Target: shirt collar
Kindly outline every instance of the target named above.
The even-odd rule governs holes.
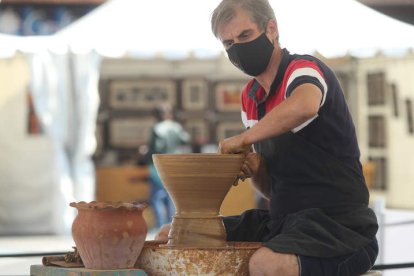
[[[268,97],[274,95],[278,89],[278,88],[282,82],[287,68],[291,60],[289,51],[285,48],[283,49],[282,50],[282,55],[281,62],[280,62],[276,76],[272,84],[269,92]]]
[[[261,97],[259,93],[264,93],[263,89],[257,81],[258,80],[254,80],[248,93],[249,98],[251,98],[255,101],[257,105],[266,101],[267,98],[270,97],[276,93],[277,89],[281,83],[286,70],[291,60],[289,51],[285,48],[283,49],[282,50],[282,56],[281,61],[278,68],[276,76],[272,84],[270,89],[269,94],[265,95]],[[258,100],[260,97],[260,101]]]

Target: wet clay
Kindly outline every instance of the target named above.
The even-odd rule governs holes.
[[[223,223],[219,211],[223,200],[240,173],[242,164],[244,160],[244,156],[235,154],[219,154],[206,153],[202,154],[153,154],[154,163],[159,175],[172,199],[176,208],[176,213],[173,219],[168,242],[166,246],[174,247],[187,246],[212,247],[226,246],[226,235]]]

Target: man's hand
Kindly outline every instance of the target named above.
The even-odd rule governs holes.
[[[239,179],[244,180],[247,178],[255,177],[258,173],[262,164],[262,159],[260,155],[256,153],[252,152],[247,152],[245,160],[242,166],[242,170],[240,176],[239,174]]]
[[[243,133],[242,134],[231,137],[220,141],[219,146],[219,153],[226,154],[230,153],[237,154],[247,154],[251,149],[251,144],[247,144],[245,141]]]

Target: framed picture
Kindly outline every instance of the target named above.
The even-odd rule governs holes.
[[[245,85],[245,82],[238,82],[229,82],[221,83],[217,84],[215,91],[216,100],[216,104],[217,110],[222,111],[240,111],[241,107],[241,93]]]
[[[219,123],[217,127],[217,141],[218,141],[237,135],[241,133],[245,130],[245,128],[242,122],[236,121],[234,122],[227,122]]]
[[[208,140],[209,136],[209,133],[208,124],[205,120],[201,119],[190,119],[185,122],[184,126],[193,139],[197,139],[203,141]]]
[[[118,81],[114,81],[110,84],[109,107],[116,109],[129,109],[152,110],[158,102],[168,102],[173,106],[176,104],[176,85],[174,81],[168,80],[161,80],[157,81],[151,80],[120,80]]]
[[[188,110],[201,110],[206,108],[208,103],[208,89],[207,82],[204,80],[191,79],[193,80],[184,80],[182,86],[182,103],[183,109]]]
[[[111,120],[109,124],[109,144],[114,147],[137,147],[140,145],[148,143],[151,135],[151,130],[155,123],[155,119],[149,117],[147,118],[119,118]]]

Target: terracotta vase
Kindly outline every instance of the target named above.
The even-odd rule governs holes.
[[[132,268],[142,250],[146,238],[147,230],[147,226],[142,214],[145,204],[135,203],[108,203],[91,201],[90,203],[83,202],[75,203],[73,202],[69,205],[78,209],[78,213],[72,225],[72,235],[77,249],[85,267],[91,269],[106,270]]]
[[[226,245],[226,234],[222,220],[219,211],[222,203],[226,195],[237,179],[238,174],[240,173],[242,164],[244,160],[244,156],[235,154],[219,154],[206,153],[202,154],[153,154],[154,164],[162,181],[175,204],[176,210],[172,223],[167,246],[185,246],[218,247]]]

